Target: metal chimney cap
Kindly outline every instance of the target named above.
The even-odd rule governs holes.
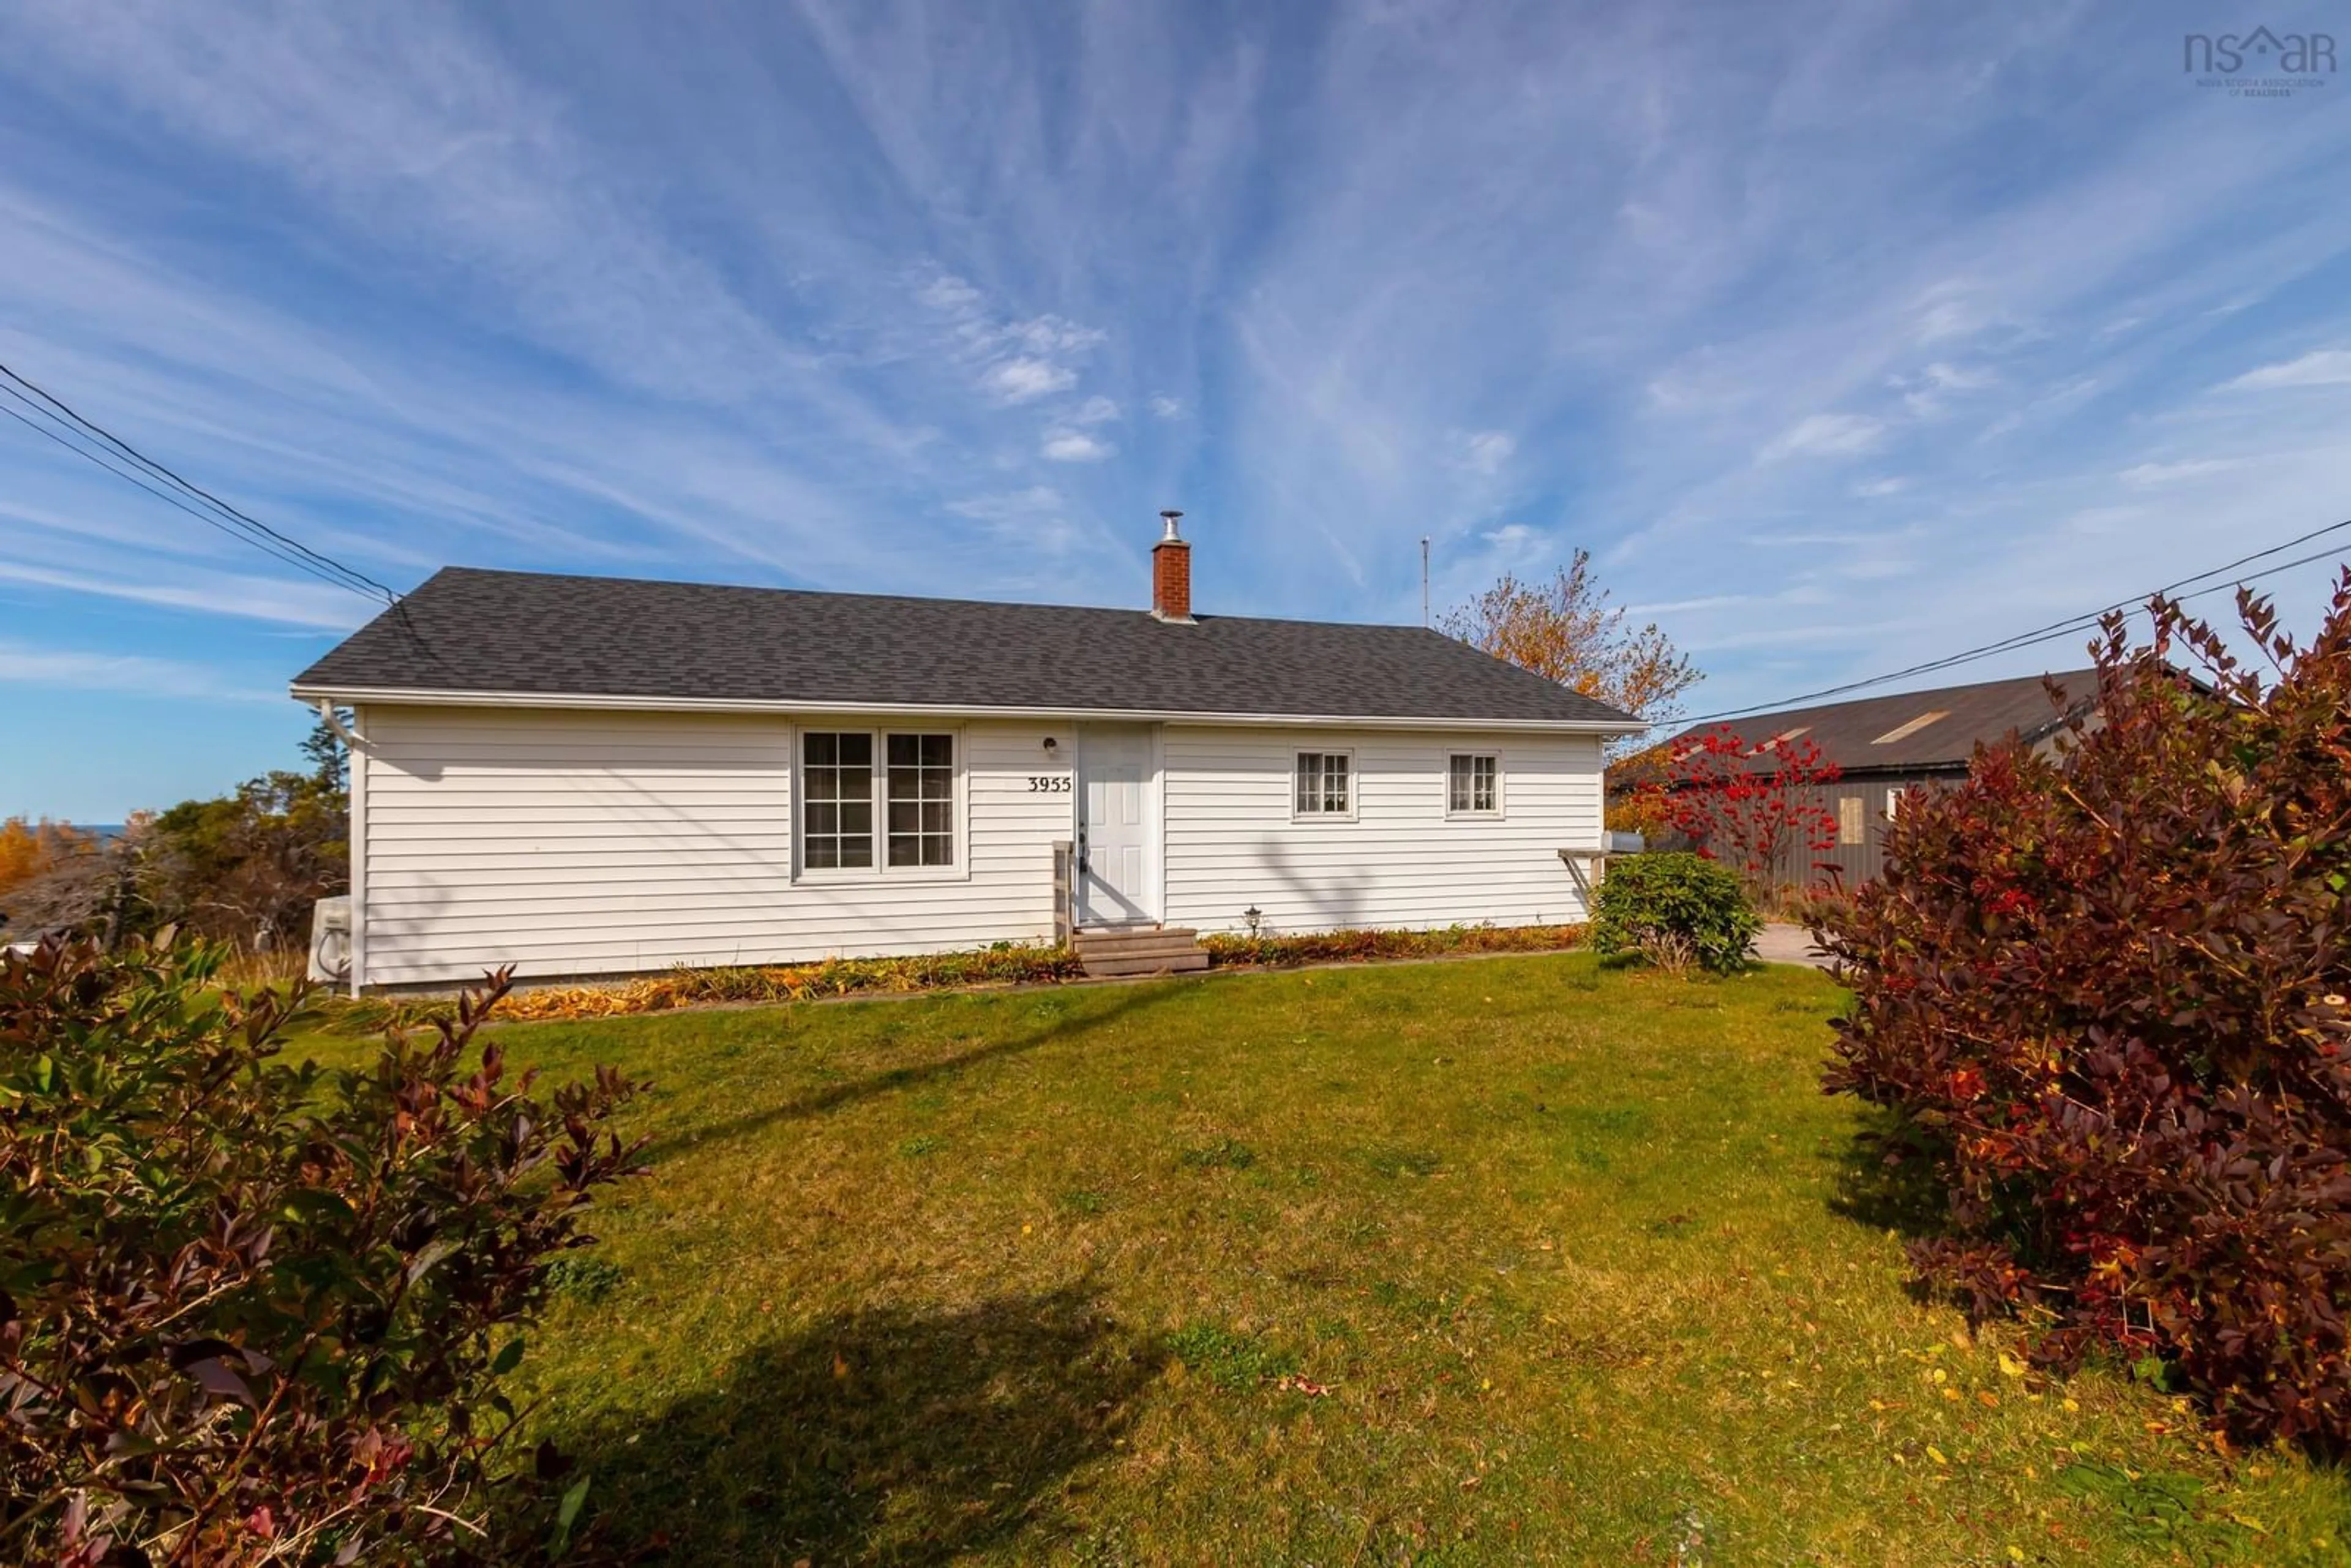
[[[1163,509],[1159,514],[1164,523],[1164,541],[1179,541],[1178,521],[1185,515],[1178,509]]]

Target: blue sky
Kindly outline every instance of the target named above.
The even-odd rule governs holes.
[[[2327,26],[2329,13],[2133,6],[932,5],[225,6],[18,1],[0,15],[0,357],[197,481],[397,587],[449,562],[922,593],[1140,604],[1157,508],[1183,507],[1204,611],[1416,621],[1421,535],[1434,536],[1437,602],[1590,547],[1621,600],[1664,624],[1708,670],[1701,707],[1769,700],[2039,625],[2351,514],[2351,80],[2277,99],[2234,98],[2181,73],[2183,31]],[[110,821],[287,762],[305,725],[283,683],[368,612],[0,421],[0,809]],[[2271,584],[2305,628],[2325,586],[2315,566]],[[2074,662],[2064,647],[1973,667],[1985,676]]]

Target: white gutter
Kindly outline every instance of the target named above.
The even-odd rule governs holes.
[[[1638,721],[1543,720],[1339,715],[1254,714],[1168,710],[1085,709],[942,704],[919,705],[782,700],[683,698],[585,694],[559,694],[350,687],[330,689],[297,684],[290,690],[297,700],[349,706],[384,704],[471,706],[511,706],[640,712],[914,716],[1045,720],[1054,722],[1151,722],[1226,726],[1499,731],[1632,736],[1646,733],[1649,726]]]

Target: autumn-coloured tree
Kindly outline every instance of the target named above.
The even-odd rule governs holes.
[[[54,932],[98,936],[110,945],[122,932],[150,929],[155,925],[139,894],[138,876],[152,813],[133,812],[122,832],[103,837],[93,834],[73,852],[62,856],[0,894],[0,938],[17,943]]]
[[[1755,897],[1769,898],[1785,882],[1810,883],[1813,866],[1798,863],[1835,845],[1837,817],[1811,793],[1814,787],[1836,782],[1842,772],[1807,738],[1749,741],[1729,727],[1719,725],[1677,737],[1667,745],[1664,777],[1634,791],[1657,821],[1688,838],[1702,854],[1721,861],[1739,873]]]
[[[1678,698],[1704,676],[1654,622],[1634,628],[1593,572],[1589,551],[1578,549],[1572,563],[1548,582],[1526,582],[1506,573],[1493,587],[1441,618],[1440,629],[1482,651],[1657,725],[1679,716]]]
[[[1673,742],[1652,743],[1626,755],[1609,759],[1606,768],[1605,827],[1612,831],[1638,833],[1652,841],[1662,839],[1675,831],[1667,808],[1667,788],[1671,779]]]
[[[0,868],[0,914],[12,941],[56,931],[99,937],[105,945],[171,924],[249,950],[274,951],[299,946],[316,900],[348,889],[348,759],[329,726],[320,725],[303,747],[308,770],[275,769],[219,798],[184,801],[159,813],[135,813],[125,831],[105,839],[47,824],[12,822],[0,829],[0,867],[31,865],[12,883]]]
[[[56,822],[45,817],[36,821],[19,814],[0,823],[0,896],[48,871],[86,846],[90,836],[66,823]]]

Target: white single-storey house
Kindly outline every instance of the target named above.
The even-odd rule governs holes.
[[[351,988],[460,984],[502,964],[526,980],[967,948],[1100,927],[1304,931],[1575,922],[1585,916],[1582,857],[1603,843],[1603,741],[1642,728],[1627,716],[1425,628],[1192,615],[1189,552],[1171,514],[1155,553],[1150,612],[871,596],[458,569],[443,570],[299,675],[297,698],[351,709]]]

